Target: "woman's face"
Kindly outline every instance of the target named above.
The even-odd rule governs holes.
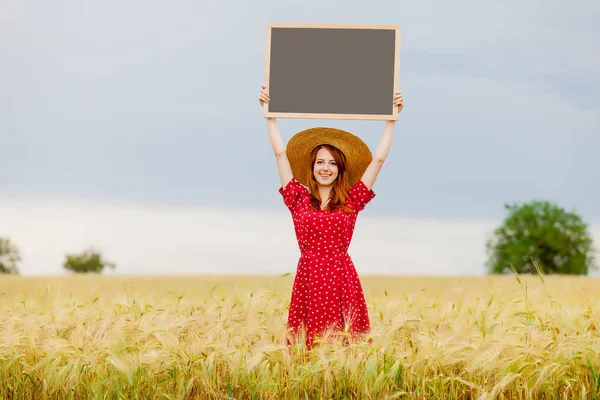
[[[325,148],[322,148],[318,150],[314,166],[313,167],[313,174],[318,184],[325,186],[333,185],[338,176],[338,167],[331,153]]]

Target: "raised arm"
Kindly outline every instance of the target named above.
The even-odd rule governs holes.
[[[386,121],[386,122],[380,142],[372,161],[365,171],[361,179],[368,189],[372,189],[373,186],[391,147],[396,122],[392,120]],[[404,105],[401,92],[396,92],[394,99],[394,105],[398,106],[398,112],[401,111]]]
[[[280,179],[281,187],[285,188],[292,179],[293,175],[289,162],[287,158],[286,149],[283,143],[278,125],[275,118],[267,118],[267,126],[271,144],[273,150],[276,158],[277,166]],[[259,98],[259,103],[263,106],[270,101],[268,91],[266,85],[262,85],[261,94]]]

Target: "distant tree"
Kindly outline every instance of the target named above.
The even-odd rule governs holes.
[[[21,260],[19,251],[9,238],[0,238],[0,274],[19,274],[17,263]]]
[[[80,254],[67,254],[65,262],[63,264],[64,269],[77,273],[101,273],[106,266],[112,269],[116,268],[115,264],[102,259],[101,253],[93,249],[88,249]]]
[[[594,252],[591,234],[588,231],[588,227],[579,216],[572,212],[568,212],[554,204],[546,201],[533,201],[522,205],[516,204],[504,205],[509,214],[503,224],[494,231],[493,237],[489,239],[486,245],[489,257],[487,264],[489,273],[503,273],[514,269],[519,273],[535,273],[536,264],[542,274],[558,274],[587,275],[590,270],[596,268],[594,264]]]

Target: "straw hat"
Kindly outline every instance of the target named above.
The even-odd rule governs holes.
[[[358,137],[348,132],[334,128],[322,127],[315,127],[296,133],[288,142],[286,151],[293,175],[303,185],[308,186],[307,177],[308,172],[313,170],[310,164],[310,153],[316,147],[323,144],[328,144],[333,146],[340,150],[345,155],[346,161],[346,172],[348,175],[350,185],[357,183],[372,160],[372,155],[367,145]]]

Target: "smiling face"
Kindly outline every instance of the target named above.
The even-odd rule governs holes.
[[[339,169],[337,163],[332,154],[327,148],[320,148],[317,153],[315,161],[313,165],[313,174],[318,184],[324,186],[328,186],[333,185],[338,176]]]

